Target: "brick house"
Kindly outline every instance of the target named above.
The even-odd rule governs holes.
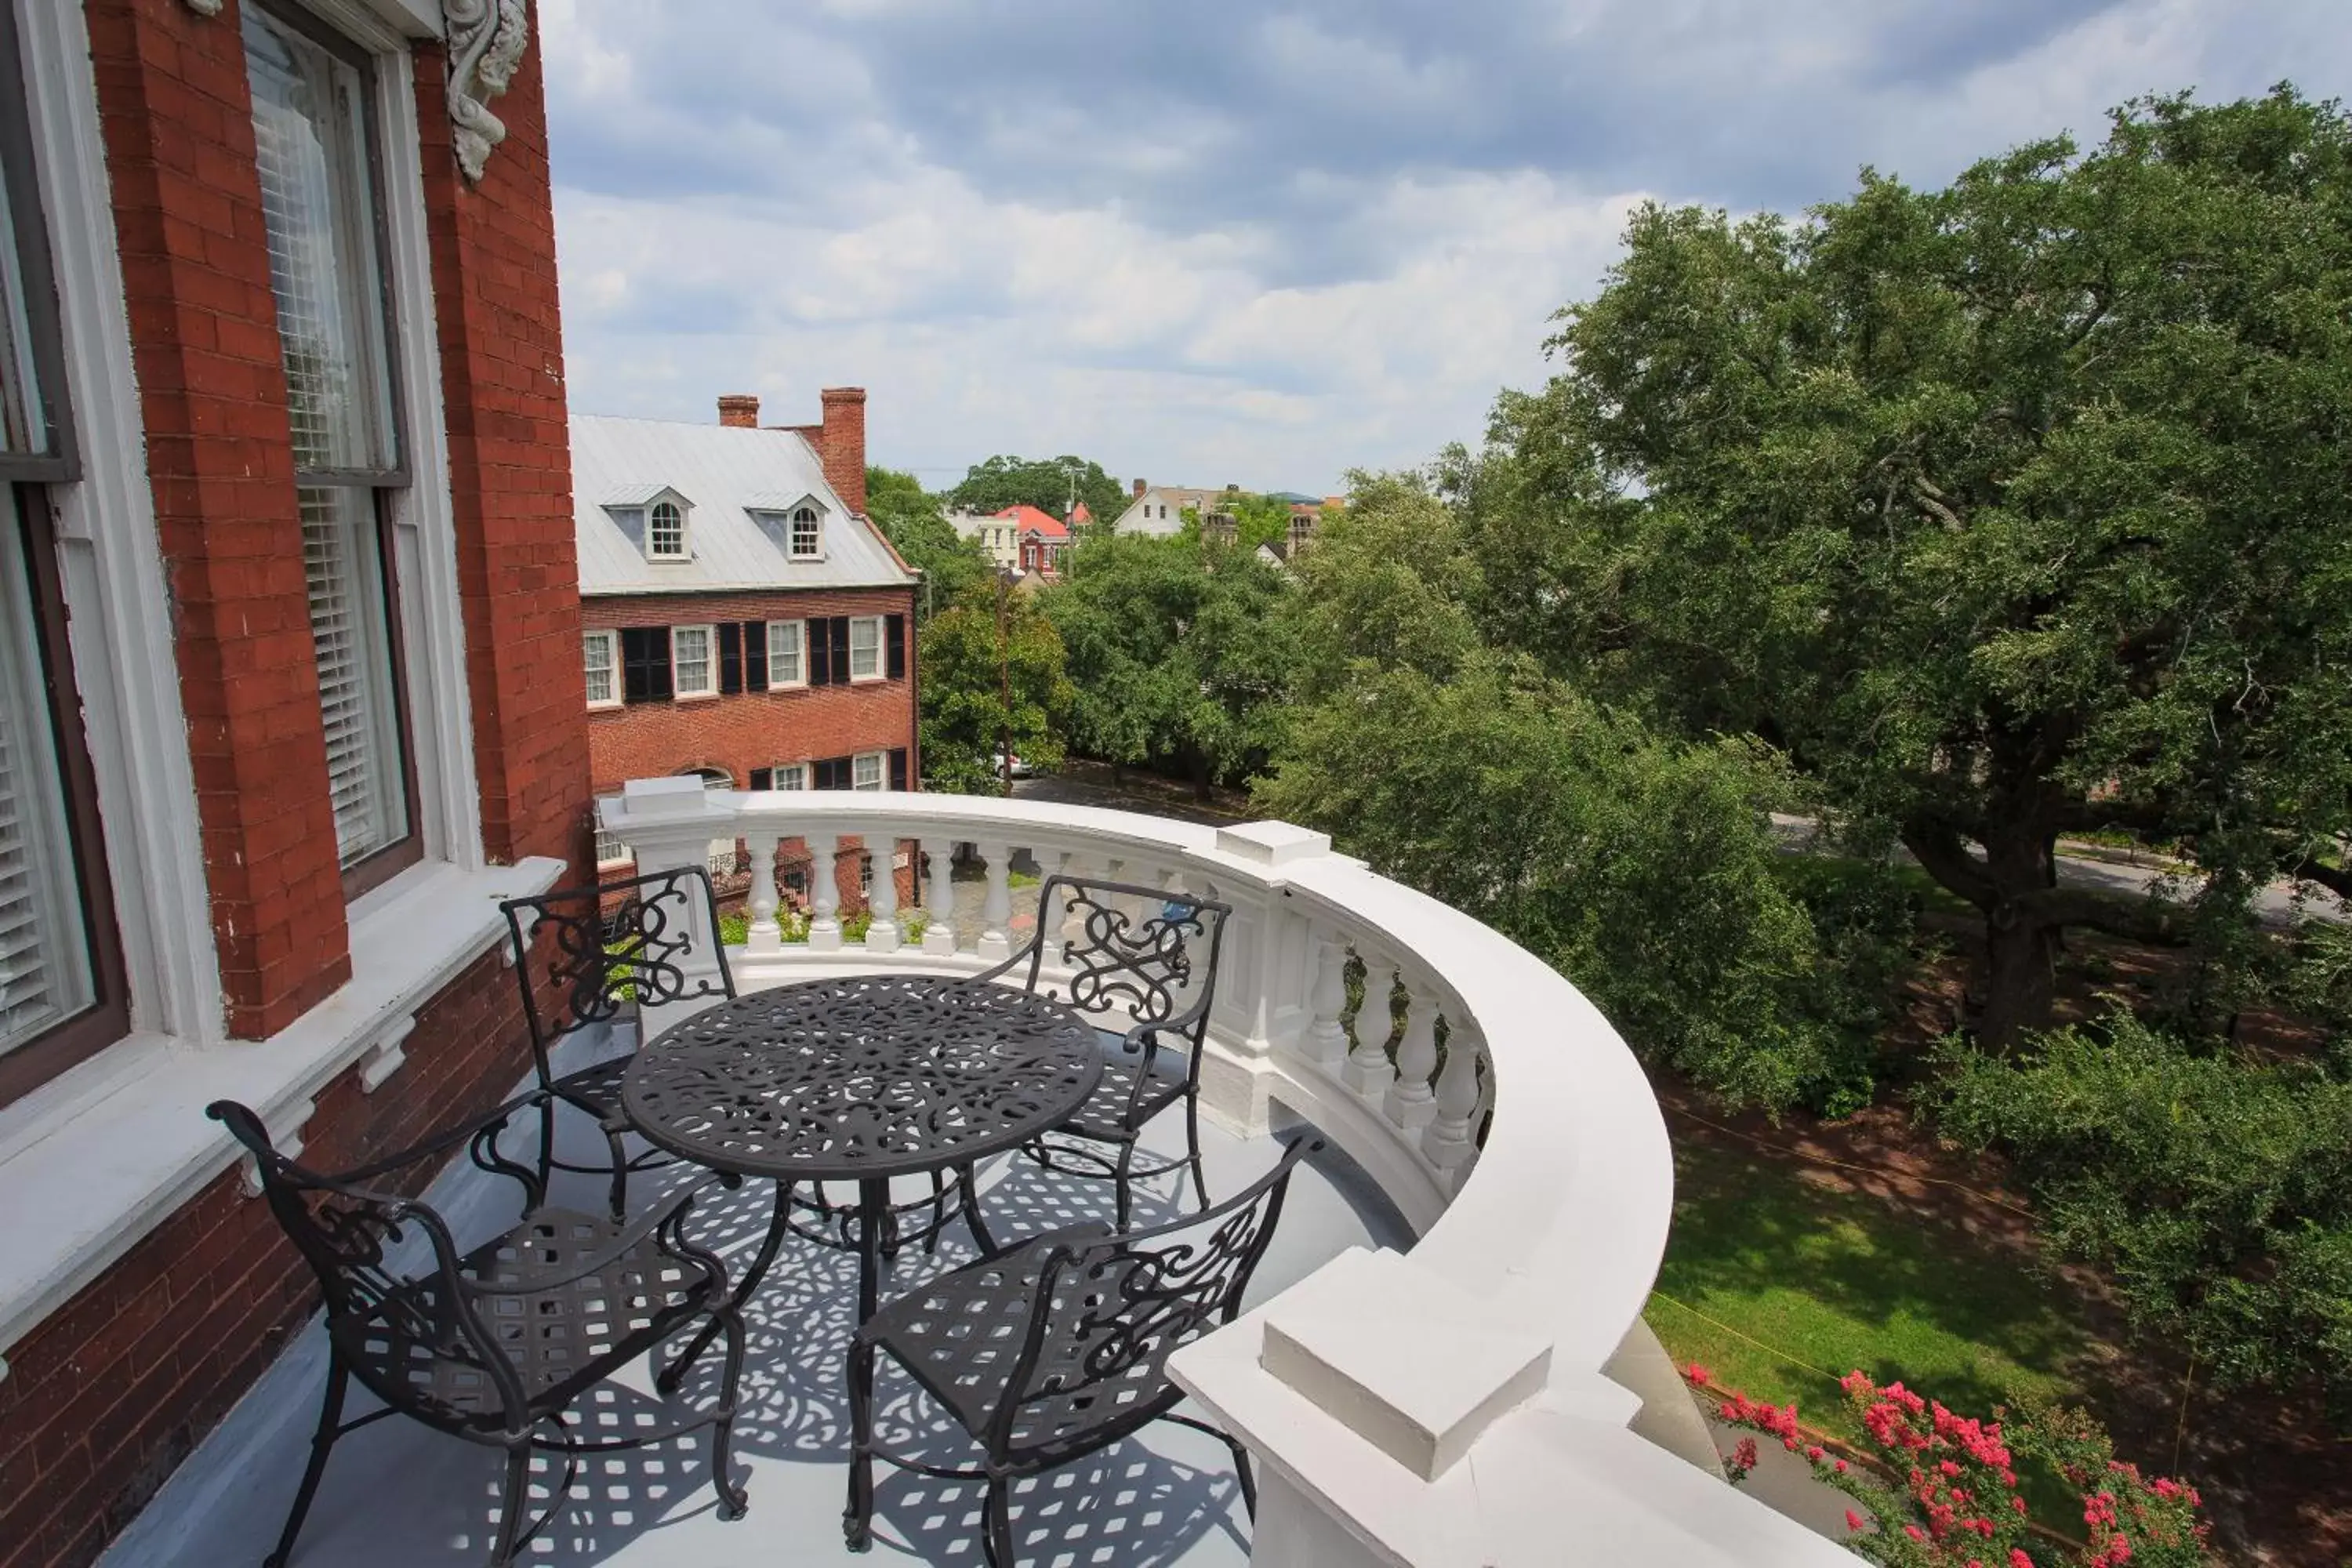
[[[540,60],[527,9],[405,0],[0,0],[0,1564],[87,1564],[281,1349],[315,1305],[309,1279],[203,1106],[226,1095],[257,1108],[281,1145],[340,1169],[498,1101],[530,1063],[497,901],[588,873],[590,784],[555,253]]]
[[[913,608],[918,578],[865,515],[864,392],[835,388],[824,393],[821,426],[761,428],[756,397],[722,396],[718,425],[580,416],[571,425],[591,774],[600,794],[633,778],[697,773],[715,787],[907,791],[919,779]],[[858,909],[870,866],[852,853],[837,868],[845,908]],[[732,844],[713,845],[713,866],[729,895],[749,881]],[[783,851],[783,887],[795,900],[806,897],[807,862],[796,841]],[[898,855],[901,891],[913,900],[913,868]],[[599,858],[609,871],[625,867],[625,853],[607,848]]]

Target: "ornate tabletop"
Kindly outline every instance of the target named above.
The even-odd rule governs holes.
[[[1103,1067],[1096,1032],[1081,1016],[1053,1001],[1003,987],[943,977],[866,975],[804,982],[754,993],[714,1006],[673,1027],[637,1052],[623,1078],[622,1102],[632,1122],[653,1144],[710,1170],[788,1182],[875,1180],[962,1166],[1016,1146],[1068,1119],[1095,1089]]]

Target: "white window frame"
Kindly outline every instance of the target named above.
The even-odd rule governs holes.
[[[772,769],[772,788],[782,791],[806,792],[809,788],[810,763],[803,762],[774,763]]]
[[[633,865],[635,858],[628,846],[608,831],[600,827],[596,830],[595,842],[596,865],[600,871],[614,868]],[[608,848],[618,853],[608,854]]]
[[[770,621],[767,626],[768,690],[800,690],[807,686],[809,670],[806,619]],[[778,647],[788,645],[793,648],[794,678],[779,681],[774,677]]]
[[[888,785],[888,758],[886,751],[871,751],[853,754],[852,789],[856,792],[887,792]],[[871,784],[863,781],[863,775],[868,763],[873,765],[874,778]]]
[[[607,679],[609,696],[599,699],[590,689],[585,705],[592,710],[616,709],[624,705],[623,679],[620,666],[616,631],[609,629],[583,630],[583,687],[597,674],[590,650],[602,647],[604,655],[604,673]]]
[[[688,563],[691,561],[690,510],[683,500],[674,495],[663,495],[648,502],[644,509],[645,527],[644,536],[646,558],[652,563],[672,564]],[[674,552],[656,549],[656,514],[664,506],[674,510],[678,515],[677,550]]]
[[[803,504],[793,509],[783,518],[788,558],[793,561],[822,563],[825,558],[824,517],[823,511],[813,505]],[[813,547],[804,552],[800,547],[799,523],[803,512],[810,518],[813,531]]]
[[[880,616],[850,616],[849,647],[850,683],[860,684],[881,681],[887,679],[887,664],[886,642],[887,629],[887,617]],[[858,670],[858,631],[861,625],[873,627],[872,668],[862,675]]]
[[[717,697],[719,693],[719,657],[715,624],[673,626],[670,629],[670,651],[673,689],[673,700],[688,700]],[[703,639],[702,661],[707,684],[692,688],[686,686],[681,673],[685,665],[679,645],[681,635],[699,634]]]

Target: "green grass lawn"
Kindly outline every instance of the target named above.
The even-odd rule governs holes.
[[[1964,1415],[1989,1416],[1992,1407],[2025,1394],[2080,1404],[2081,1385],[2103,1347],[2058,1288],[2004,1250],[1936,1222],[1912,1219],[1867,1194],[1830,1191],[1801,1179],[1799,1167],[1748,1153],[1677,1142],[1675,1223],[1646,1319],[1679,1365],[1698,1361],[1722,1384],[1782,1405],[1795,1400],[1805,1425],[1845,1437],[1860,1437],[1834,1379],[1859,1366],[1882,1384],[1895,1379]]]

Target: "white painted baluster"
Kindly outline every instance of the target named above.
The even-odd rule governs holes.
[[[975,846],[985,863],[986,895],[982,911],[983,928],[978,943],[977,955],[986,963],[997,963],[1010,957],[1009,928],[1011,910],[1009,883],[1010,847],[1002,842],[987,842]]]
[[[745,835],[750,855],[751,879],[748,902],[751,918],[743,948],[747,955],[778,953],[782,947],[782,931],[777,917],[779,900],[775,873],[775,858],[780,836],[773,832],[750,831]]]
[[[1450,1015],[1445,1059],[1438,1078],[1435,1093],[1436,1114],[1425,1129],[1422,1142],[1423,1152],[1451,1189],[1465,1172],[1475,1152],[1475,1121],[1481,1096],[1479,1067],[1480,1041],[1471,1027]]]
[[[1348,1088],[1369,1100],[1381,1099],[1396,1072],[1386,1053],[1386,1043],[1392,1027],[1391,991],[1396,966],[1374,950],[1360,950],[1365,964],[1362,1002],[1355,1020],[1356,1043],[1342,1067],[1341,1079]]]
[[[1346,1005],[1346,970],[1349,954],[1342,933],[1335,929],[1323,929],[1317,931],[1321,946],[1320,959],[1311,999],[1312,1019],[1303,1043],[1308,1058],[1334,1072],[1349,1048],[1344,1016]]]
[[[928,922],[922,941],[922,952],[933,955],[952,955],[956,950],[956,937],[953,923],[954,895],[952,868],[955,841],[928,837],[920,842],[922,853],[929,858],[930,870]]]
[[[1077,857],[1069,850],[1032,849],[1040,871],[1040,902],[1035,915],[1037,938],[1045,946],[1045,960],[1048,967],[1060,967],[1064,945],[1060,936],[1066,921],[1067,900],[1062,890],[1056,888],[1050,901],[1044,896],[1045,884],[1055,877],[1069,875]]]
[[[1392,1122],[1409,1132],[1426,1127],[1436,1115],[1436,1101],[1430,1081],[1439,1064],[1434,1028],[1437,1008],[1436,998],[1424,982],[1417,978],[1409,983],[1408,1012],[1395,1062],[1395,1078],[1384,1096],[1383,1111]]]
[[[812,916],[807,942],[811,952],[839,952],[843,945],[842,927],[838,919],[837,859],[838,835],[827,833],[803,835],[810,852],[810,894]]]
[[[1055,956],[1058,962],[1068,945],[1084,942],[1085,937],[1086,908],[1081,901],[1066,900],[1059,928],[1060,942],[1055,950]],[[1097,879],[1094,869],[1097,861],[1083,854],[1073,851],[1065,861],[1065,874],[1080,882]]]
[[[898,921],[898,896],[895,874],[897,839],[885,836],[877,843],[875,836],[868,834],[866,838],[871,868],[867,895],[869,923],[864,944],[866,952],[877,955],[896,952],[900,945],[901,934]]]

